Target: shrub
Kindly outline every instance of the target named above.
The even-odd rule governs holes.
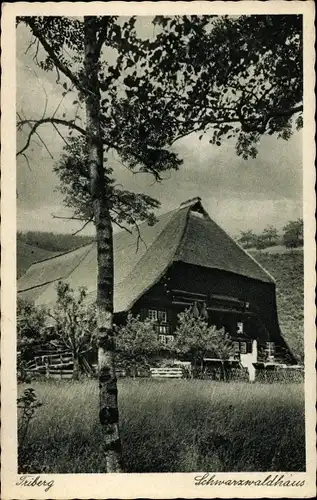
[[[27,469],[27,461],[30,457],[29,456],[29,448],[26,441],[30,422],[34,417],[37,409],[43,405],[39,400],[33,388],[28,388],[24,390],[24,391],[22,396],[17,399],[17,405],[20,412],[18,420],[19,463],[19,468]]]
[[[284,232],[283,237],[283,241],[286,247],[289,248],[295,248],[303,245],[303,219],[299,219],[295,221],[291,221],[283,228]]]
[[[162,350],[162,346],[155,331],[153,321],[147,319],[143,321],[140,321],[139,316],[134,317],[129,313],[126,323],[120,326],[115,326],[116,338],[116,358],[117,364],[122,364],[135,375],[138,369],[147,367],[160,352]]]
[[[95,304],[90,304],[85,301],[87,293],[85,288],[80,287],[77,296],[71,287],[66,283],[60,281],[57,285],[57,299],[56,306],[48,313],[53,321],[52,330],[55,339],[54,342],[55,347],[60,347],[68,350],[72,353],[74,366],[73,367],[73,378],[77,379],[82,368],[82,364],[86,354],[96,348],[97,331],[96,312],[96,308]]]
[[[18,365],[32,358],[36,347],[47,341],[47,333],[46,329],[47,315],[47,310],[43,307],[38,307],[26,301],[18,299],[17,304],[17,349],[19,354]]]
[[[179,314],[179,322],[175,334],[176,338],[174,348],[176,353],[189,356],[193,363],[193,368],[194,376],[203,377],[203,359],[209,355],[214,356],[220,359],[227,359],[232,353],[232,343],[229,336],[223,328],[219,330],[213,325],[209,326],[206,320],[200,316],[195,317],[189,309],[184,312]]]

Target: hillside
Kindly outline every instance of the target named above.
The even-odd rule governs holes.
[[[43,249],[17,240],[17,276],[19,277],[30,267],[32,263],[49,258],[50,257],[59,254],[61,252],[55,252]]]
[[[293,352],[302,362],[304,350],[304,279],[303,256],[303,250],[296,250],[283,253],[269,253],[265,251],[252,252],[253,257],[275,278],[276,282],[277,305],[279,321],[282,333],[286,341]]]
[[[93,238],[86,236],[73,235],[45,232],[29,231],[24,233],[19,231],[17,234],[17,276],[19,277],[30,267],[32,263],[37,262],[73,249],[90,242]]]
[[[90,236],[75,235],[71,234],[37,231],[33,231],[21,232],[20,230],[17,234],[17,241],[21,242],[52,252],[59,252],[59,253],[67,251],[89,243],[93,238]]]

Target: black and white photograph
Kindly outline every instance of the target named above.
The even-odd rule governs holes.
[[[17,10],[14,17],[15,83],[12,111],[16,136],[12,145],[16,167],[16,215],[13,224],[15,292],[14,347],[15,388],[11,395],[16,417],[15,481],[21,498],[67,498],[54,495],[54,475],[97,475],[103,481],[112,473],[144,476],[160,473],[190,473],[197,495],[212,497],[211,487],[222,487],[222,495],[232,495],[225,487],[258,487],[255,496],[289,490],[292,497],[301,497],[316,459],[308,460],[307,442],[314,422],[307,423],[307,398],[315,373],[307,374],[307,345],[314,346],[314,309],[309,316],[306,278],[314,275],[314,257],[304,261],[313,239],[314,227],[305,188],[314,190],[313,156],[303,154],[311,133],[305,126],[306,106],[304,61],[305,22],[310,10],[239,12],[238,8],[197,12],[186,8],[163,13],[153,7],[144,14],[137,7],[118,14],[102,9],[78,15],[75,7],[65,14],[53,6],[36,14]]]

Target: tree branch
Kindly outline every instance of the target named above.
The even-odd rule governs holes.
[[[73,233],[72,232],[72,236],[76,235],[84,229],[89,223],[93,221],[93,217],[90,218],[90,219],[85,222],[81,228]]]
[[[71,216],[59,216],[52,213],[51,212],[51,216],[55,219],[70,220],[84,221],[87,222],[87,218]]]
[[[29,169],[30,171],[33,169],[31,169],[29,161],[25,153],[22,153],[22,155],[25,159],[27,163]]]
[[[37,41],[35,37],[30,41],[30,42],[27,48],[24,53],[26,55],[29,50]]]
[[[132,234],[132,231],[125,226],[120,224],[116,219],[112,218],[111,217],[112,222],[120,228],[126,231],[131,234]]]
[[[67,127],[75,130],[81,133],[81,134],[86,135],[86,131],[82,128],[78,126],[74,123],[72,123],[66,120],[54,118],[46,118],[39,120],[22,120],[17,123],[18,128],[26,124],[34,124],[29,134],[27,141],[25,145],[22,149],[17,152],[16,156],[21,155],[29,147],[32,136],[36,133],[38,127],[45,123],[49,123],[63,125]]]
[[[67,147],[69,145],[65,138],[64,137],[59,130],[56,124],[54,123],[53,122],[53,126],[56,131],[61,138]]]
[[[76,86],[78,90],[82,91],[85,94],[89,93],[95,95],[86,87],[82,86],[79,79],[73,73],[61,60],[55,53],[53,49],[47,41],[45,37],[37,27],[32,17],[28,17],[28,24],[34,36],[38,39],[49,56],[53,61],[55,66]]]
[[[243,118],[241,115],[241,120],[242,130],[245,132],[257,132],[261,134],[265,133],[268,122],[273,118],[286,117],[291,117],[292,115],[303,111],[303,105],[299,105],[299,106],[287,109],[278,109],[267,112],[264,116],[261,125],[252,125],[252,123],[249,124],[243,120]]]

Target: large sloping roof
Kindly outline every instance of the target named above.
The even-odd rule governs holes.
[[[211,219],[202,207],[200,199],[196,199],[180,205],[180,208],[160,216],[157,223],[152,227],[142,223],[139,228],[141,240],[135,230],[132,234],[123,231],[114,235],[115,284],[114,288],[114,312],[128,311],[141,295],[158,281],[173,262],[178,261],[239,274],[257,280],[270,283],[274,282],[273,278]],[[70,252],[33,264],[18,281],[18,296],[38,304],[53,304],[56,299],[56,284],[58,280],[66,280],[72,287],[85,286],[91,299],[95,298],[97,278],[97,256],[96,243],[94,242]]]

